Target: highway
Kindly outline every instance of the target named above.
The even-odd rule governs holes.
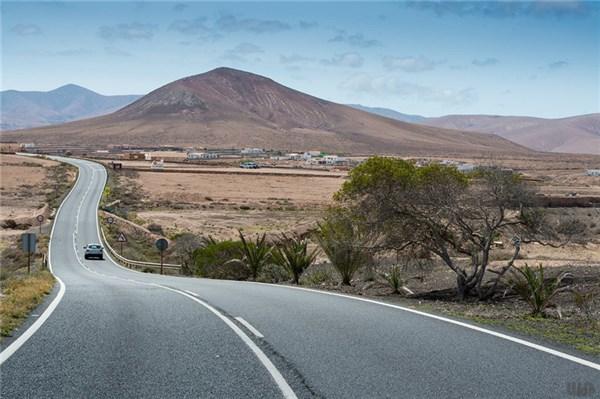
[[[30,332],[22,333],[29,338],[3,349],[0,369],[2,398],[337,398],[569,398],[568,384],[595,384],[595,397],[600,397],[600,367],[598,360],[546,345],[520,341],[488,330],[477,330],[461,324],[378,303],[308,290],[265,284],[155,275],[128,270],[109,260],[83,260],[83,244],[100,242],[96,209],[107,177],[103,166],[91,162],[71,159],[80,169],[78,182],[63,203],[55,220],[50,247],[50,261],[53,272],[60,281],[52,312]]]

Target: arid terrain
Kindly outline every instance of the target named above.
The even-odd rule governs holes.
[[[530,150],[495,135],[444,129],[407,123],[383,117],[317,98],[283,86],[266,77],[228,68],[218,68],[206,73],[181,79],[157,89],[115,113],[91,119],[38,129],[2,132],[3,139],[24,142],[99,145],[117,144],[160,145],[166,144],[225,148],[258,147],[268,149],[300,151],[314,149],[355,154],[459,153],[493,154],[508,153],[530,153]]]

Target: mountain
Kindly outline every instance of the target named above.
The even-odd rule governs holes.
[[[600,113],[590,114],[557,119],[550,119],[522,116],[474,115],[450,115],[439,117],[427,117],[404,114],[391,109],[368,107],[360,105],[349,105],[355,108],[402,121],[450,129],[495,134],[514,142],[534,150],[550,152],[600,154]]]
[[[134,95],[127,95],[105,96],[77,85],[69,84],[47,92],[35,91],[23,91],[9,90],[0,92],[0,108],[1,116],[0,130],[8,130],[21,129],[56,124],[111,113],[141,97]]]
[[[371,113],[389,118],[411,123],[420,123],[428,118],[419,115],[407,114],[401,113],[397,111],[391,109],[378,107],[369,107],[358,104],[346,104],[353,108]]]
[[[502,137],[532,149],[542,151],[570,153],[577,153],[600,154],[600,113],[556,119],[550,119],[516,116],[468,115],[452,115],[436,118],[428,118],[420,122],[427,125],[439,127],[496,134]]]
[[[98,145],[121,144],[156,145],[164,144],[215,147],[254,147],[296,150],[319,149],[327,151],[360,154],[388,154],[527,153],[527,149],[502,138],[488,134],[465,132],[411,124],[383,117],[317,98],[283,86],[266,77],[228,68],[219,68],[203,74],[183,78],[161,87],[112,114],[56,126],[1,133],[4,140],[31,141],[38,143],[53,143]]]

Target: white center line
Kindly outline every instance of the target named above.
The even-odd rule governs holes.
[[[264,335],[261,333],[254,327],[251,324],[241,317],[235,317],[235,319],[239,322],[257,337],[260,338],[264,338]]]

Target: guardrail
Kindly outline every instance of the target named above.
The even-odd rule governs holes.
[[[139,261],[133,260],[126,258],[119,254],[111,247],[105,235],[104,230],[101,226],[100,228],[101,234],[106,248],[108,249],[112,257],[120,263],[126,267],[134,269],[143,268],[155,268],[160,270],[161,266],[161,263]],[[164,263],[162,266],[164,270],[176,270],[178,274],[181,274],[181,265]]]

